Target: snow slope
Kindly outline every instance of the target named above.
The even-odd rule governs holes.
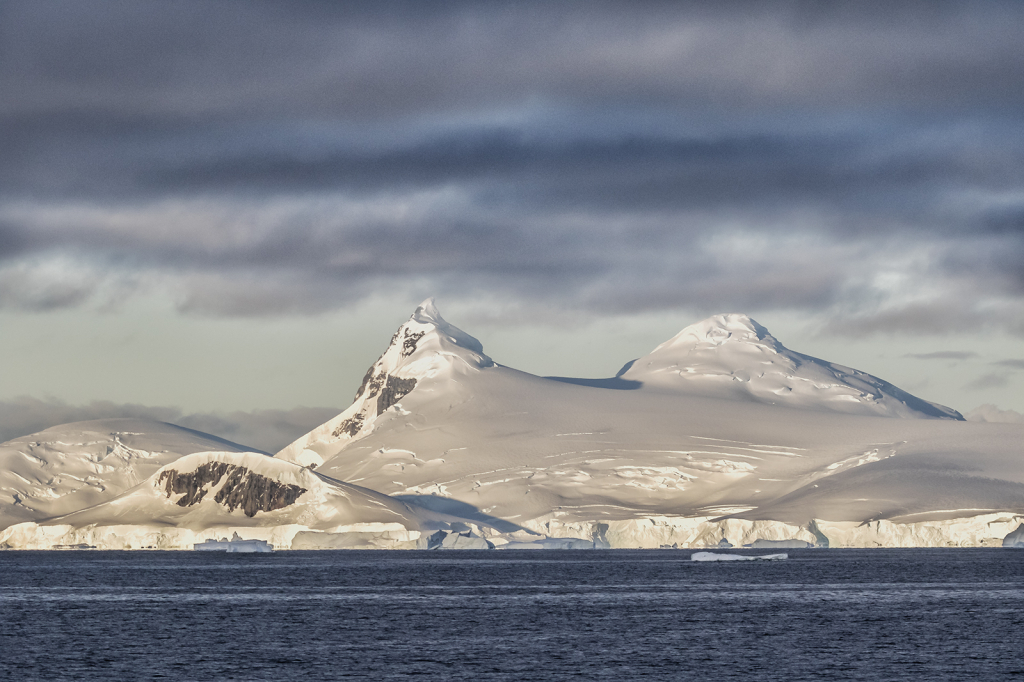
[[[0,444],[0,529],[20,521],[35,520],[70,512],[108,500],[144,480],[158,468],[184,455],[199,451],[218,450],[242,451],[248,449],[211,435],[157,421],[140,419],[107,419],[66,424]]]
[[[767,329],[745,315],[730,314],[714,316],[687,327],[647,355],[628,364],[618,375],[623,380],[640,382],[644,387],[665,389],[699,395],[753,399],[760,402],[812,409],[822,409],[846,413],[895,417],[964,419],[956,410],[920,399],[872,375],[789,350],[770,334]]]
[[[367,377],[385,384],[394,376],[417,381],[414,387],[385,409],[374,409],[365,388],[349,410],[277,454],[280,459],[318,465],[318,472],[405,499],[447,499],[552,536],[597,537],[613,546],[717,542],[720,538],[823,541],[813,531],[828,524],[892,524],[894,529],[860,536],[842,525],[833,530],[855,544],[926,536],[906,528],[924,522],[954,528],[956,519],[998,515],[968,533],[972,544],[987,542],[1024,510],[1023,429],[1019,426],[960,422],[958,413],[920,400],[874,377],[788,351],[757,324],[742,316],[720,316],[691,327],[627,369],[621,378],[642,384],[634,390],[612,390],[537,377],[489,362],[476,340],[446,323],[432,306],[424,305],[403,328]],[[945,545],[968,535],[934,533],[922,542]],[[409,328],[430,342],[408,350],[403,340]],[[355,430],[344,427],[355,414],[364,415]]]
[[[373,491],[334,480],[297,465],[254,452],[204,452],[187,455],[159,468],[139,485],[104,503],[45,521],[16,524],[0,533],[0,546],[46,549],[54,546],[83,544],[111,549],[147,547],[184,549],[209,538],[227,537],[236,532],[248,539],[266,539],[277,547],[364,546],[415,546],[423,531],[452,530],[472,530],[452,517],[408,504]]]

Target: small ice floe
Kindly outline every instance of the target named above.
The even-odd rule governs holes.
[[[786,553],[752,556],[733,554],[722,554],[710,552],[697,552],[690,557],[692,561],[708,562],[725,561],[769,561],[784,560],[789,557]]]
[[[274,551],[274,547],[265,541],[256,539],[242,539],[236,531],[230,540],[225,538],[220,540],[209,539],[202,543],[198,543],[194,544],[194,551],[221,551],[231,553],[265,553]]]
[[[95,545],[90,545],[86,543],[79,543],[77,544],[57,544],[52,546],[52,549],[59,550],[74,550],[95,549],[98,547]]]
[[[521,541],[516,541],[510,542],[500,548],[503,549],[528,550],[535,549],[584,550],[595,549],[595,544],[593,540],[586,540],[574,538],[545,538],[529,542]]]

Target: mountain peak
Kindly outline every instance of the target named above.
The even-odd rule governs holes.
[[[422,324],[447,324],[444,320],[436,306],[435,300],[432,296],[422,302],[415,310],[411,318]]]
[[[694,343],[716,346],[731,341],[753,341],[764,340],[771,336],[767,329],[745,314],[735,313],[714,315],[684,328],[681,332],[668,342],[669,344]]]
[[[453,381],[457,375],[490,367],[495,364],[483,351],[482,344],[475,338],[443,319],[432,297],[418,305],[408,320],[395,332],[387,349],[367,371],[351,405],[335,418],[285,448],[277,456],[305,465],[318,465],[323,459],[305,447],[314,440],[331,441],[354,439],[372,431],[377,419],[416,390],[414,397],[428,392],[440,382]]]
[[[404,347],[408,345],[405,339],[412,337],[420,339],[435,333],[439,335],[438,342],[439,350],[450,352],[454,350],[453,346],[480,356],[476,361],[484,366],[488,366],[493,363],[483,352],[482,344],[475,338],[445,320],[436,306],[434,298],[431,297],[422,302],[415,310],[408,321],[398,330],[392,340],[392,344],[396,343],[401,336]],[[413,343],[416,348],[419,341]]]
[[[619,377],[652,388],[713,396],[750,399],[762,402],[814,409],[897,417],[962,418],[955,410],[920,399],[872,375],[792,351],[770,334],[768,330],[747,315],[733,313],[715,315],[687,327],[678,334],[627,366]]]

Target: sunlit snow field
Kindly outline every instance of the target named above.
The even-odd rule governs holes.
[[[1019,645],[1024,619],[1024,552],[1004,549],[790,550],[786,562],[691,563],[691,552],[671,550],[578,552],[556,551],[451,552],[323,551],[249,555],[179,552],[0,552],[0,650],[4,651],[0,677],[11,679],[408,679],[560,680],[565,679],[707,679],[996,680],[1024,675]]]

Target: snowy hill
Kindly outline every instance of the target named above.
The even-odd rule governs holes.
[[[193,452],[213,450],[243,451],[247,448],[210,435],[157,421],[140,419],[108,419],[65,424],[0,444],[0,529],[17,522],[35,520],[67,513],[108,500],[144,480],[161,466]]]
[[[956,412],[922,401],[877,378],[789,351],[749,318],[723,315],[691,327],[624,371],[620,378],[641,385],[634,390],[612,390],[541,378],[491,363],[475,340],[450,326],[432,306],[418,310],[367,375],[368,381],[386,384],[391,376],[416,380],[416,386],[382,411],[364,388],[350,409],[276,455],[281,459],[318,465],[318,472],[392,495],[453,500],[548,535],[602,536],[612,546],[700,543],[736,532],[742,537],[789,536],[819,541],[814,531],[833,524],[829,532],[849,543],[901,543],[990,542],[1024,511],[1024,469],[1020,426],[963,423]],[[946,527],[959,518],[971,518],[970,531],[933,531],[913,525],[923,523]],[[402,341],[410,328],[438,343],[408,349]],[[347,429],[354,415],[362,415],[357,428]]]
[[[305,468],[255,452],[204,452],[187,455],[159,468],[141,484],[102,504],[44,521],[17,524],[0,533],[0,544],[21,548],[46,548],[81,544],[106,548],[191,548],[194,543],[237,533],[249,539],[263,539],[283,548],[348,547],[417,547],[417,541],[441,530],[469,531],[471,526],[445,514],[410,505],[376,492],[325,477]]]
[[[699,395],[752,399],[762,402],[811,409],[822,409],[846,413],[908,418],[939,418],[964,420],[956,410],[920,399],[872,375],[789,350],[770,334],[767,329],[744,314],[715,315],[690,326],[646,355],[627,365],[617,376],[623,380],[640,382],[645,388],[657,388]]]

